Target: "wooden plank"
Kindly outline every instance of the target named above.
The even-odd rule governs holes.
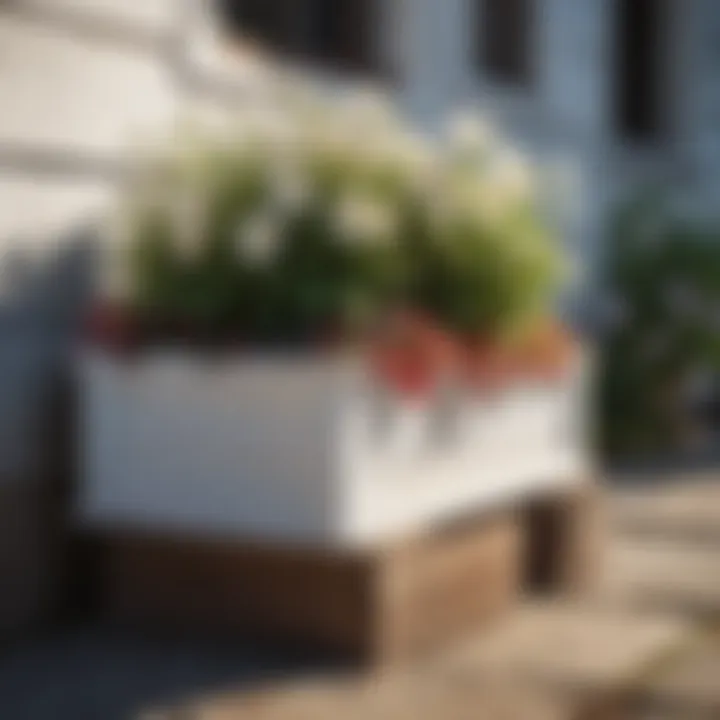
[[[316,549],[232,541],[208,541],[127,531],[111,534],[109,542],[106,608],[112,615],[127,620],[180,629],[231,632],[293,642],[301,641],[336,650],[369,663],[381,664],[427,653],[465,632],[479,627],[512,606],[518,598],[521,560],[521,528],[514,512],[477,519],[450,536],[441,532],[391,547],[381,547],[365,552],[328,552]]]

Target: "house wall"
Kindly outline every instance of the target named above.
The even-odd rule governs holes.
[[[170,1],[146,0],[138,3],[83,0],[10,0],[0,4],[0,501],[3,511],[0,521],[0,638],[46,620],[56,611],[64,548],[61,509],[67,489],[71,436],[64,424],[70,423],[60,381],[68,367],[69,340],[91,278],[89,247],[98,237],[84,226],[108,205],[122,176],[122,147],[130,129],[156,127],[171,118],[175,110],[172,81],[160,60],[170,27]]]
[[[687,15],[685,27],[685,69],[692,80],[685,82],[683,96],[686,106],[683,141],[688,175],[693,179],[692,193],[698,201],[700,211],[707,208],[716,213],[717,199],[720,195],[720,3],[712,0],[695,0],[687,5]]]
[[[476,107],[489,114],[512,140],[550,167],[560,165],[572,179],[573,191],[559,219],[563,237],[588,271],[583,281],[583,293],[589,285],[598,285],[604,246],[603,233],[612,206],[648,183],[668,182],[694,202],[686,205],[694,211],[716,213],[716,199],[720,190],[720,4],[715,0],[667,0],[670,14],[666,76],[670,132],[664,139],[645,145],[625,141],[616,134],[613,121],[613,79],[615,71],[614,3],[610,0],[538,0],[533,51],[536,74],[531,88],[518,90],[500,86],[484,77],[475,60],[473,12],[477,0],[392,0],[385,8],[392,20],[395,61],[400,70],[399,97],[412,116],[430,128],[452,107]]]
[[[173,82],[160,59],[166,28],[147,8],[160,3],[132,3],[147,9],[135,16],[127,11],[129,3],[115,4],[123,12],[120,24],[106,1],[104,8],[88,2],[18,0],[0,11],[0,275],[3,302],[0,308],[0,483],[36,475],[43,462],[38,446],[26,438],[41,436],[48,389],[44,385],[51,367],[57,364],[72,315],[71,305],[81,283],[76,271],[83,224],[107,207],[122,176],[123,156],[128,134],[135,129],[149,131],[170,121],[176,109]]]
[[[0,4],[0,507],[0,639],[48,620],[61,606],[67,518],[76,482],[72,406],[73,345],[83,308],[97,276],[97,249],[112,236],[102,231],[102,221],[126,175],[128,148],[152,143],[155,135],[167,133],[183,107],[212,108],[215,114],[233,114],[247,98],[208,77],[193,56],[196,43],[188,43],[184,32],[190,25],[184,0],[7,0]]]
[[[393,57],[400,80],[396,88],[402,105],[414,119],[434,130],[450,110],[461,108],[478,109],[488,114],[511,139],[545,166],[553,180],[563,177],[551,199],[558,205],[557,222],[570,252],[588,268],[598,267],[599,222],[605,202],[603,146],[607,131],[609,92],[607,74],[601,71],[608,51],[607,0],[544,0],[538,12],[533,55],[536,77],[530,89],[506,88],[490,81],[478,66],[474,19],[477,10],[475,0],[393,0],[384,6],[394,32],[385,41],[393,44]],[[572,192],[560,203],[563,187],[571,187]],[[482,22],[482,9],[477,18]]]
[[[231,88],[216,68],[206,62],[202,50],[204,40],[191,5],[177,0],[13,0],[0,6],[0,484],[37,477],[45,463],[42,438],[53,385],[51,377],[67,364],[71,336],[78,323],[78,312],[97,275],[93,262],[99,245],[113,239],[97,221],[107,213],[124,179],[129,156],[167,134],[179,116],[190,110],[227,117],[246,104],[249,85],[236,76]],[[201,21],[207,13],[198,10]]]

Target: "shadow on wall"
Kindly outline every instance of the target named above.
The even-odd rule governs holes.
[[[72,455],[72,388],[71,354],[80,329],[83,310],[93,289],[96,264],[95,233],[89,226],[58,240],[55,251],[40,260],[32,258],[19,247],[12,248],[0,261],[0,585],[0,639],[48,620],[60,609],[63,559],[67,547],[62,534],[73,486]]]

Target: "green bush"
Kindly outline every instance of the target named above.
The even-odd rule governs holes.
[[[361,332],[393,307],[408,307],[425,312],[451,330],[469,334],[495,334],[511,331],[547,309],[560,276],[561,256],[536,207],[535,179],[528,164],[480,124],[466,119],[437,144],[414,136],[385,106],[373,100],[328,101],[306,98],[284,106],[278,114],[247,120],[242,128],[177,144],[164,157],[151,159],[142,169],[128,206],[131,258],[126,286],[126,298],[140,316],[165,327],[184,327],[200,335],[268,342],[292,342],[338,331],[351,336]]]
[[[683,220],[668,211],[662,199],[650,197],[633,202],[619,213],[611,238],[606,283],[615,307],[615,321],[606,339],[600,386],[601,432],[605,448],[613,454],[673,447],[685,442],[694,425],[692,396],[700,382],[717,376],[720,366],[720,231],[706,225]]]

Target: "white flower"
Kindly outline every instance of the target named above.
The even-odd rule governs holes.
[[[446,132],[452,150],[462,153],[477,153],[488,149],[494,144],[495,133],[491,125],[478,114],[464,112],[453,115],[449,120]]]
[[[291,140],[294,136],[294,122],[284,114],[270,108],[256,107],[253,109],[248,108],[246,111],[248,114],[247,120],[249,128],[253,129],[263,137],[279,141],[284,141]]]
[[[508,199],[518,199],[528,197],[533,188],[533,174],[529,163],[517,152],[506,149],[497,156],[491,167],[491,172],[489,179],[499,190],[503,197]]]
[[[421,135],[408,132],[395,139],[388,151],[390,155],[400,168],[409,187],[421,192],[430,190],[437,170],[437,159],[432,145]]]
[[[461,218],[465,221],[487,225],[501,219],[508,205],[505,192],[497,185],[491,182],[481,182],[475,173],[456,172],[438,178],[432,196],[428,198],[428,206],[434,220],[442,226]]]
[[[232,142],[236,149],[242,149],[249,150],[253,153],[260,152],[268,159],[278,155],[291,153],[298,144],[298,127],[294,119],[286,116],[281,113],[262,106],[246,108],[238,117],[233,125]]]
[[[395,115],[391,104],[386,97],[379,92],[371,88],[361,88],[353,91],[341,101],[339,108],[344,120],[352,127],[360,129],[365,133],[391,132],[395,129],[397,124]]]
[[[531,198],[533,183],[530,165],[515,150],[492,151],[484,162],[456,162],[450,157],[448,162],[443,162],[440,171],[435,171],[436,182],[433,194],[429,199],[429,204],[440,221],[451,220],[458,216],[485,224],[493,224],[504,219],[507,213],[520,203]]]
[[[335,225],[340,239],[349,244],[372,244],[389,240],[396,228],[396,219],[392,210],[386,203],[359,193],[348,194],[339,201],[335,210]]]
[[[235,234],[235,249],[240,259],[254,267],[265,267],[274,260],[278,252],[281,238],[281,228],[276,214],[266,211],[261,211],[256,214],[244,219],[238,224]]]
[[[270,202],[280,213],[285,214],[296,212],[306,205],[311,195],[311,188],[307,176],[298,168],[291,163],[285,162],[272,169],[270,173]]]

